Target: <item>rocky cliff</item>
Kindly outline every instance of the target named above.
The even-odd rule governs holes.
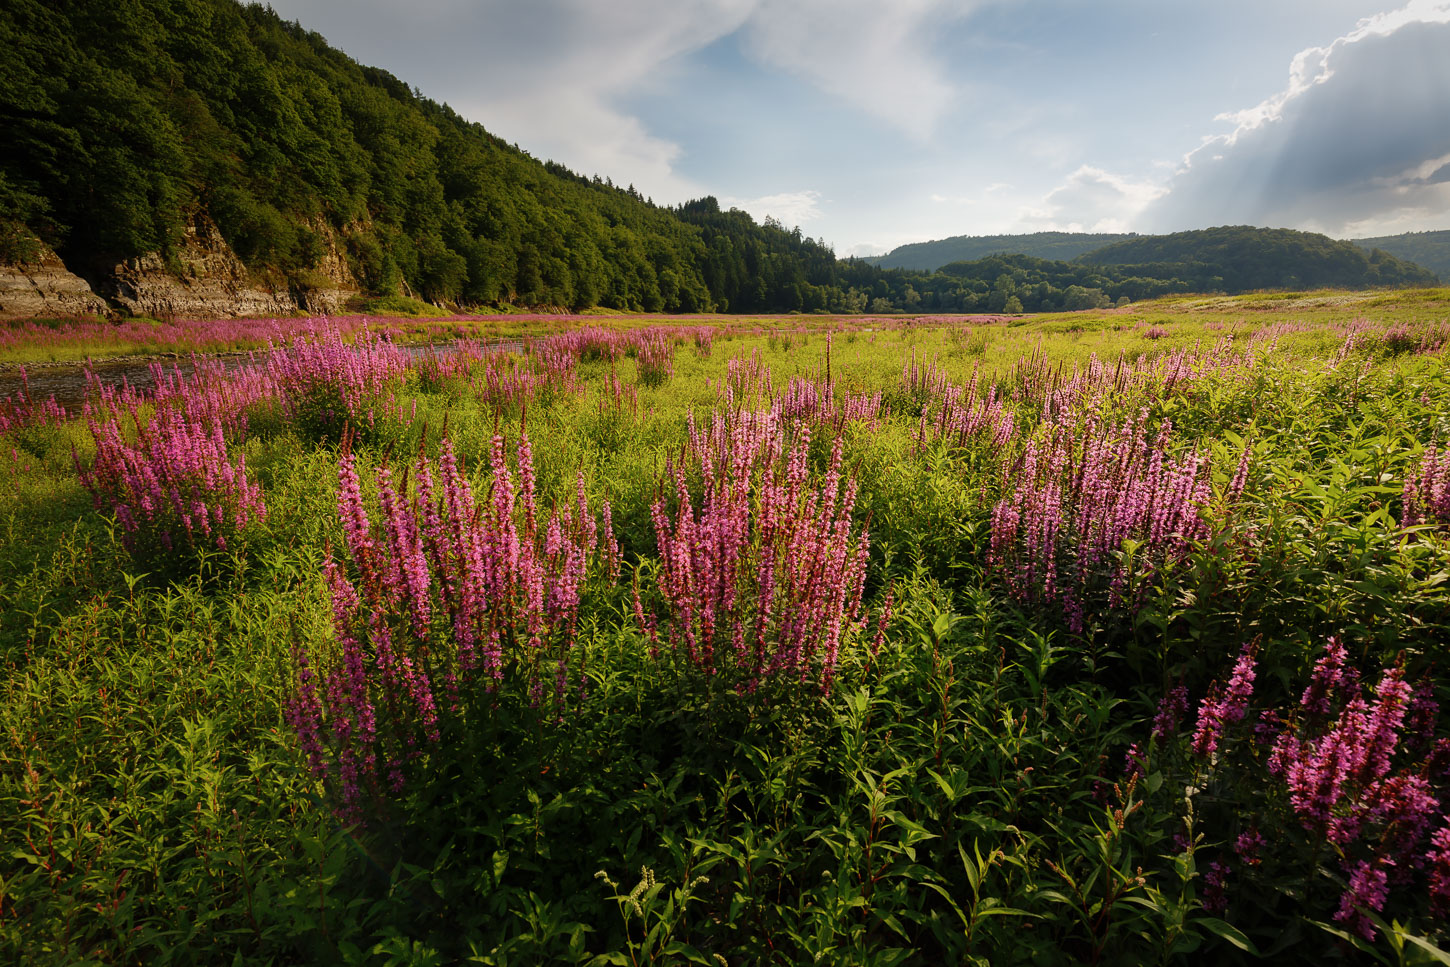
[[[38,255],[25,263],[0,263],[0,317],[15,318],[38,317],[62,317],[107,313],[107,303],[94,293],[87,282],[69,271],[59,258],[47,247],[37,244]]]
[[[170,317],[282,316],[300,311],[334,313],[359,289],[331,231],[321,225],[328,252],[311,274],[319,284],[311,287],[272,283],[256,277],[244,266],[209,219],[198,217],[188,226],[172,267],[156,252],[118,264],[99,286],[113,302],[133,314]]]
[[[102,314],[118,310],[136,316],[209,318],[286,315],[301,312],[334,314],[342,311],[346,301],[359,293],[359,285],[343,256],[335,233],[325,224],[311,226],[324,239],[325,254],[308,274],[308,284],[267,280],[247,270],[208,217],[198,216],[187,227],[181,245],[170,263],[157,252],[129,260],[91,275],[96,289],[74,273],[50,249],[38,243],[30,246],[41,254],[25,263],[0,263],[0,317],[13,318]]]

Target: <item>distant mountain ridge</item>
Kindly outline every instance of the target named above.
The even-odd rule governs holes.
[[[1377,248],[1399,258],[1411,261],[1436,273],[1442,281],[1450,282],[1450,230],[1409,233],[1388,236],[1353,239],[1354,244],[1366,249]]]
[[[1024,255],[1056,261],[1069,261],[1104,245],[1137,237],[1133,234],[1040,232],[1014,235],[956,236],[944,239],[903,245],[882,256],[867,260],[884,268],[898,268],[932,272],[950,263],[973,261],[995,255]]]
[[[1222,226],[1158,236],[1142,236],[1117,242],[1079,256],[1077,262],[1089,265],[1131,267],[1144,276],[1169,271],[1173,277],[1190,280],[1207,289],[1216,287],[1230,293],[1261,289],[1334,287],[1359,288],[1395,285],[1428,285],[1438,281],[1431,271],[1378,249],[1367,250],[1349,242],[1332,239],[1325,235],[1289,229],[1271,229],[1248,226]]]
[[[1166,236],[1091,233],[1040,232],[1036,233],[952,237],[900,246],[885,255],[866,260],[885,268],[897,268],[933,272],[955,263],[977,261],[991,256],[1022,255],[1053,261],[1083,260],[1095,264],[1127,264],[1128,253],[1140,254],[1156,250],[1150,240],[1179,237],[1188,233]],[[1378,249],[1400,260],[1413,263],[1435,274],[1442,280],[1450,280],[1450,231],[1433,231],[1371,238],[1351,239],[1348,243],[1368,253]],[[1105,247],[1134,242],[1143,243],[1135,248],[1117,249],[1112,263],[1099,260],[1096,254]],[[1196,240],[1180,239],[1174,250],[1180,256],[1191,254],[1183,245],[1211,244],[1205,237]],[[1186,260],[1179,258],[1140,258],[1140,262],[1172,262]],[[1333,279],[1322,284],[1347,285],[1345,281]],[[1285,229],[1261,229],[1265,232],[1292,231]],[[1346,264],[1353,265],[1357,261],[1348,256]],[[1284,284],[1276,279],[1269,286]],[[1225,255],[1221,249],[1215,259]],[[1315,233],[1297,233],[1306,237]]]

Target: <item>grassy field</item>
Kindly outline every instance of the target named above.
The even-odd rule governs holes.
[[[408,356],[361,321],[277,330],[293,347],[230,375],[206,367],[147,396],[109,390],[68,420],[34,400],[0,403],[0,839],[0,960],[19,963],[938,964],[942,963],[1445,962],[1450,908],[1450,743],[1441,707],[1450,627],[1449,290],[1161,300],[1123,310],[995,320],[825,317],[388,321],[403,338],[526,336],[525,352]],[[8,363],[188,348],[247,348],[245,335],[199,325],[171,340],[10,326],[0,347]]]
[[[1439,324],[1450,314],[1450,289],[1432,288],[1404,291],[1275,293],[1240,296],[1180,296],[1147,301],[1119,310],[1022,316],[832,316],[828,315],[651,317],[599,311],[583,315],[548,315],[515,311],[492,315],[427,315],[428,305],[411,300],[373,300],[374,313],[335,317],[324,321],[312,318],[212,320],[159,320],[145,317],[113,322],[91,318],[66,319],[0,320],[0,366],[69,363],[137,355],[236,352],[255,350],[317,333],[324,324],[349,335],[366,328],[403,342],[430,342],[457,339],[510,339],[586,326],[635,328],[662,320],[741,334],[764,334],[773,331],[875,330],[927,325],[953,328],[987,323],[1043,333],[1087,333],[1128,328],[1165,327],[1176,340],[1191,340],[1228,330],[1245,337],[1274,327],[1328,324],[1337,328],[1372,319],[1376,324]]]

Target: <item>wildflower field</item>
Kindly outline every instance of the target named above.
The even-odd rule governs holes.
[[[156,342],[97,323],[6,328],[0,347],[11,362],[72,358],[106,344],[128,351],[273,347],[246,361],[157,362],[145,390],[93,376],[83,404],[36,398],[19,381],[0,404],[0,959],[7,963],[699,964],[1439,963],[1450,961],[1450,764],[1445,643],[1450,642],[1450,291],[1163,300],[1120,311],[1023,318],[543,319],[461,329],[456,319],[390,332],[374,321],[168,324]],[[461,337],[424,351],[403,338]]]

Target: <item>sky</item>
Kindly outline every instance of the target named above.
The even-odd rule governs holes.
[[[362,63],[378,66],[536,157],[636,188],[661,205],[707,196],[825,240],[841,255],[881,254],[900,244],[937,238],[1049,230],[1157,233],[1229,224],[1298,228],[1346,238],[1450,228],[1450,0],[844,0],[269,0],[278,14],[313,30]]]

